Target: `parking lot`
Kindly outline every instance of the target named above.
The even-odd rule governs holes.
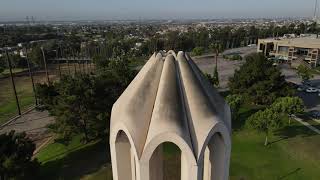
[[[298,96],[302,98],[306,106],[306,110],[309,111],[315,110],[320,111],[320,96],[318,96],[319,92],[309,93],[305,91],[300,91],[299,93],[298,91]],[[288,82],[291,82],[298,85],[302,85],[302,81],[301,79],[297,74],[296,70],[291,68],[290,66],[286,64],[285,64],[280,65],[280,66],[282,73],[285,77]],[[320,76],[318,75],[314,75],[314,76],[310,81],[311,88],[312,87],[316,88],[320,87]]]
[[[220,81],[220,85],[219,90],[223,90],[227,89],[227,85],[229,78],[233,76],[235,69],[239,68],[244,61],[232,61],[223,59],[221,56],[218,59],[218,68]],[[308,93],[304,91],[300,91],[302,92],[298,92],[298,96],[302,98],[306,106],[306,112],[310,111],[315,110],[320,112],[320,96],[318,96],[318,92],[316,93]],[[215,58],[214,54],[204,56],[194,57],[196,63],[203,72],[209,73],[213,73]],[[291,82],[297,85],[302,85],[301,78],[297,74],[296,70],[291,68],[288,64],[282,64],[278,67],[280,67],[282,73],[285,77],[286,81]],[[233,53],[237,53],[243,56],[257,51],[255,47],[242,47],[244,48],[239,48],[227,50],[225,54]],[[320,75],[315,75],[310,81],[312,87],[320,87]]]
[[[245,61],[237,61],[227,60],[221,57],[223,56],[221,54],[218,58],[218,68],[220,84],[219,89],[223,90],[227,89],[227,85],[230,77],[232,77],[236,69],[240,67],[244,62]],[[193,57],[193,58],[198,66],[203,72],[212,74],[214,70],[215,62],[215,54],[210,54],[208,55]],[[222,54],[238,54],[244,57],[245,56],[251,53],[257,52],[256,51],[256,47],[242,47],[240,48],[236,48],[227,50]]]

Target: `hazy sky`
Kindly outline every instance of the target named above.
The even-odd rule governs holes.
[[[83,19],[140,19],[138,18],[150,19],[154,18],[158,19],[177,18],[175,19],[186,18],[204,18],[227,17],[302,17],[311,17],[313,14],[315,0],[0,0],[0,20],[12,20],[23,19],[27,16],[35,16],[37,20],[43,19],[54,20]]]

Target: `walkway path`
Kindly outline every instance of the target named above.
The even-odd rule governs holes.
[[[315,122],[320,123],[320,120],[318,119],[313,119]]]
[[[296,117],[293,117],[295,120],[304,125],[308,128],[317,133],[320,134],[320,130],[314,127],[308,123],[304,121],[300,118]]]

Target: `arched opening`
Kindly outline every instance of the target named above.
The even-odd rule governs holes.
[[[225,143],[221,134],[219,133],[215,133],[210,139],[208,143],[204,152],[203,171],[203,180],[223,180],[225,179],[225,175],[226,155],[226,151],[227,151]]]
[[[161,144],[156,148],[151,157],[149,163],[150,180],[173,180],[186,179],[183,177],[187,177],[181,172],[186,172],[181,170],[182,169],[183,169],[186,164],[185,158],[184,157],[179,147],[173,143],[166,142]]]
[[[134,153],[132,148],[131,147],[129,140],[125,132],[120,130],[117,136],[115,144],[116,152],[117,166],[118,180],[136,180],[136,165]]]

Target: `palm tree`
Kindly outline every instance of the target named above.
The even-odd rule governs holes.
[[[221,53],[224,51],[224,48],[221,43],[215,43],[210,45],[210,49],[213,49],[215,53],[215,63],[217,67],[218,61],[218,57],[220,54]]]
[[[223,45],[219,43],[215,43],[210,45],[210,49],[213,49],[215,53],[215,66],[213,76],[214,85],[219,86],[218,68],[218,58],[219,54],[223,52],[224,50],[223,46],[221,46]]]

